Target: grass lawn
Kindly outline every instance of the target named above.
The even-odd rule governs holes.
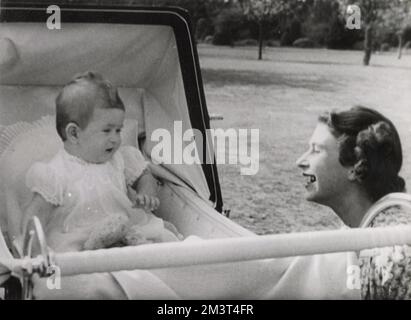
[[[403,143],[404,157],[402,176],[406,179],[407,185],[411,186],[411,54],[405,54],[401,60],[397,59],[395,53],[386,53],[372,56],[370,67],[362,67],[362,52],[316,49],[266,48],[261,62],[257,60],[257,48],[235,48],[198,45],[199,52],[209,112],[223,114],[224,120],[212,121],[212,127],[229,128],[258,128],[260,132],[260,167],[256,176],[240,176],[240,165],[219,165],[219,173],[225,207],[231,209],[231,218],[247,228],[259,234],[338,228],[341,223],[331,210],[304,200],[304,179],[295,164],[296,159],[306,150],[309,138],[316,124],[318,113],[335,108],[346,108],[359,104],[377,109],[391,119],[398,128]]]

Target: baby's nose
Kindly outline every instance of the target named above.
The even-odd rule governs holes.
[[[121,143],[121,135],[119,134],[115,133],[111,135],[110,138],[110,142],[115,143]]]

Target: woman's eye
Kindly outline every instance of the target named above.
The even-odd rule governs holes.
[[[104,129],[103,132],[106,133],[110,133],[110,129]]]
[[[120,129],[116,129],[116,133],[120,133],[122,130],[122,128],[118,128]]]

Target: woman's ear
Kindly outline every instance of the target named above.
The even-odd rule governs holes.
[[[348,178],[350,181],[354,181],[363,182],[367,175],[368,169],[367,161],[364,159],[360,159],[358,162],[351,167],[348,168]]]
[[[78,139],[79,129],[78,125],[72,122],[70,122],[66,127],[65,129],[67,140],[71,142],[72,143],[77,143]]]
[[[356,172],[354,168],[355,167],[352,167],[348,169],[348,180],[354,182],[352,181],[357,181],[358,179]]]

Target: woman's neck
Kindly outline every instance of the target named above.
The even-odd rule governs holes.
[[[352,192],[341,197],[335,202],[331,207],[335,212],[343,221],[347,226],[354,228],[359,227],[361,222],[368,211],[373,204],[370,198],[363,192],[357,190],[357,192]]]

